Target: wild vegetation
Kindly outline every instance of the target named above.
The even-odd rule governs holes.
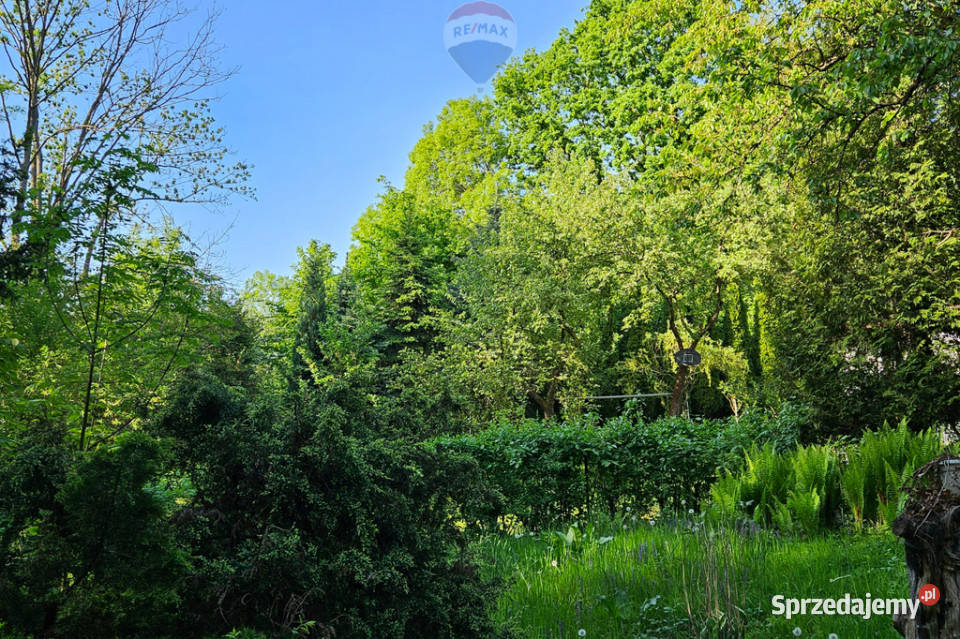
[[[511,583],[492,609],[493,617],[522,636],[535,638],[586,637],[628,637],[638,639],[704,637],[746,637],[760,639],[771,637],[898,637],[889,617],[807,616],[791,618],[772,615],[772,594],[842,598],[848,592],[854,597],[909,597],[900,541],[889,535],[874,535],[786,538],[762,530],[748,535],[739,529],[713,527],[698,515],[667,516],[662,519],[633,518],[629,513],[624,516],[543,534],[486,537],[478,545],[488,571]]]
[[[953,1],[827,0],[593,0],[582,19],[544,51],[529,51],[505,65],[490,97],[451,101],[422,134],[402,185],[388,185],[355,225],[353,246],[341,263],[323,240],[305,239],[291,274],[257,273],[237,292],[207,266],[200,251],[156,203],[218,200],[250,188],[247,166],[232,163],[210,110],[210,89],[220,81],[208,22],[184,52],[157,58],[169,30],[186,16],[172,0],[0,2],[0,43],[13,67],[0,85],[4,130],[0,173],[0,637],[96,637],[722,637],[806,635],[884,636],[889,619],[786,622],[768,615],[771,594],[907,593],[902,550],[885,529],[902,504],[899,489],[910,472],[942,451],[940,432],[960,422],[960,15]],[[684,347],[703,354],[697,367],[674,361]]]

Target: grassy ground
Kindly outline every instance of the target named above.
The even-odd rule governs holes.
[[[764,639],[803,637],[850,639],[864,637],[898,638],[889,618],[863,619],[845,616],[805,616],[789,619],[771,614],[771,597],[777,593],[790,597],[841,597],[848,592],[854,597],[906,597],[907,581],[901,544],[889,533],[835,536],[810,539],[787,539],[765,532],[744,533],[705,525],[694,516],[679,521],[652,524],[628,515],[615,521],[591,524],[560,533],[492,535],[478,543],[486,568],[507,581],[507,590],[494,605],[496,617],[523,638],[656,639],[702,637],[744,637]]]

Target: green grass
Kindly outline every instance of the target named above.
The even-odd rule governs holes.
[[[899,637],[888,618],[863,619],[840,616],[806,616],[789,619],[771,614],[771,597],[777,593],[790,597],[822,597],[861,596],[906,597],[907,580],[901,543],[889,533],[786,539],[764,531],[745,536],[732,529],[714,528],[693,517],[679,523],[650,525],[647,520],[628,517],[611,522],[590,524],[561,533],[530,535],[491,535],[477,543],[486,569],[507,582],[507,589],[493,606],[496,618],[520,637],[532,639],[574,638],[582,628],[587,638],[626,639],[711,637],[792,638],[797,627],[804,637],[828,638],[833,632],[841,639],[865,637]]]

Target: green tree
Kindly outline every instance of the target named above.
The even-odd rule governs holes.
[[[150,427],[152,432],[173,442],[178,466],[189,478],[194,491],[174,518],[196,562],[184,586],[179,631],[183,636],[200,636],[246,625],[269,633],[289,633],[305,622],[324,634],[340,637],[487,637],[496,635],[486,614],[486,600],[494,591],[475,566],[467,549],[465,533],[456,526],[456,505],[482,491],[476,462],[415,444],[378,437],[367,420],[367,412],[344,412],[332,406],[340,390],[302,385],[277,397],[253,397],[229,388],[205,373],[186,375]]]
[[[197,265],[197,256],[185,247],[183,233],[168,227],[157,235],[131,223],[124,212],[141,189],[137,184],[154,168],[123,149],[108,157],[108,166],[78,192],[76,204],[102,220],[96,234],[85,242],[76,237],[63,243],[58,253],[44,253],[39,277],[31,279],[0,310],[0,326],[8,337],[1,346],[11,358],[4,372],[0,402],[8,416],[8,429],[24,428],[35,420],[64,424],[81,449],[107,440],[131,427],[158,397],[174,370],[202,354],[201,340],[211,341],[217,333],[210,328],[219,320],[210,312],[219,293],[217,282]]]
[[[33,429],[7,438],[0,461],[0,511],[4,512],[0,525],[0,613],[6,624],[3,629],[38,637],[119,636],[155,636],[168,633],[175,615],[180,585],[188,567],[187,557],[179,551],[167,519],[172,512],[174,496],[159,489],[159,479],[165,464],[165,452],[157,442],[141,433],[122,436],[114,445],[76,458],[64,444],[64,430],[40,423]]]
[[[508,407],[519,398],[533,401],[546,420],[554,417],[558,403],[575,412],[581,408],[588,390],[595,386],[592,370],[610,348],[612,337],[607,330],[616,284],[609,275],[610,256],[602,246],[614,219],[622,212],[621,197],[613,180],[598,181],[594,167],[587,161],[564,161],[558,156],[531,189],[506,201],[488,231],[486,239],[463,265],[457,287],[464,306],[450,338],[450,347],[464,384],[477,390],[488,407]]]
[[[704,73],[689,68],[688,60],[697,55],[699,44],[691,35],[705,11],[699,2],[628,1],[594,1],[584,20],[542,53],[532,52],[506,70],[496,85],[498,109],[509,132],[509,162],[521,169],[518,180],[540,170],[551,149],[588,156],[605,173],[629,177],[630,205],[623,208],[616,225],[600,242],[613,257],[611,266],[625,297],[637,304],[625,320],[630,325],[642,325],[658,307],[666,309],[667,336],[644,343],[648,352],[633,358],[634,367],[661,368],[674,364],[656,350],[697,347],[710,337],[722,315],[728,285],[749,283],[764,256],[757,248],[772,230],[759,222],[758,213],[781,195],[778,184],[747,181],[714,147],[713,130],[722,120],[709,108],[715,88]],[[692,371],[680,364],[672,376],[670,413],[681,413]],[[739,357],[723,358],[739,369]]]
[[[452,212],[474,224],[483,224],[491,208],[495,208],[503,186],[503,162],[507,141],[497,119],[494,103],[490,100],[465,99],[450,101],[444,108],[435,121],[426,126],[423,135],[410,154],[410,166],[405,176],[404,190],[409,193],[422,205],[433,205]]]
[[[355,246],[347,256],[347,265],[358,287],[359,300],[385,328],[385,338],[389,344],[388,358],[395,360],[403,349],[426,351],[437,348],[436,341],[443,312],[450,308],[449,290],[457,259],[465,249],[471,224],[450,210],[431,203],[421,203],[411,193],[390,188],[381,198],[380,202],[361,217],[354,230]]]
[[[721,89],[710,94],[718,125],[713,136],[715,148],[750,148],[739,163],[745,175],[779,176],[790,205],[770,207],[766,223],[777,230],[765,280],[781,380],[818,406],[819,419],[830,428],[851,430],[907,416],[918,426],[938,421],[955,422],[958,417],[956,352],[957,316],[957,247],[954,237],[958,177],[956,169],[958,57],[957,16],[952,3],[937,2],[895,5],[881,1],[866,0],[854,2],[750,3],[734,8],[720,2],[710,4],[693,38],[704,54],[694,57],[693,70]]]
[[[507,65],[494,81],[497,113],[506,130],[509,163],[531,171],[543,166],[553,151],[582,155],[592,160],[596,166],[626,171],[635,177],[649,165],[658,166],[660,149],[672,145],[679,130],[674,121],[684,116],[681,112],[664,107],[663,97],[677,81],[678,60],[671,58],[673,44],[696,18],[697,2],[654,0],[594,0],[572,30],[563,29],[555,42],[543,52],[531,50]]]
[[[191,37],[177,44],[172,33],[185,25],[189,12],[171,0],[122,0],[101,6],[81,0],[36,0],[32,2],[5,1],[0,8],[0,42],[10,66],[0,84],[4,104],[0,114],[9,135],[2,146],[16,164],[18,176],[17,203],[0,237],[10,247],[24,240],[24,224],[32,218],[57,221],[67,211],[89,225],[88,235],[101,223],[76,203],[85,185],[93,181],[110,155],[125,147],[159,168],[141,195],[143,200],[210,201],[231,190],[242,190],[248,169],[242,164],[228,166],[221,131],[215,125],[209,111],[212,88],[228,76],[216,68],[212,16],[191,25]]]
[[[315,241],[311,241],[307,248],[299,251],[300,258],[295,278],[297,284],[299,301],[295,334],[292,351],[293,362],[291,374],[302,379],[316,379],[325,362],[323,330],[328,318],[327,304],[333,279],[333,270],[332,265],[335,255],[328,245],[320,245]]]

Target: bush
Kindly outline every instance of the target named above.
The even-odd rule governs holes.
[[[483,483],[502,496],[502,501],[488,500],[463,509],[466,520],[492,527],[509,514],[530,529],[550,528],[596,511],[611,513],[628,506],[642,512],[656,505],[665,510],[692,507],[706,496],[719,468],[740,464],[745,449],[756,441],[775,441],[778,447],[792,446],[796,441],[796,430],[757,413],[737,420],[694,420],[670,417],[646,424],[631,414],[602,423],[594,416],[575,421],[504,423],[476,434],[434,439],[432,447],[465,455],[480,464]]]
[[[3,452],[0,465],[0,617],[8,624],[2,630],[42,637],[162,636],[176,611],[180,581],[187,571],[186,559],[176,546],[167,518],[170,503],[155,487],[164,465],[165,453],[157,442],[139,432],[121,437],[111,446],[85,453],[70,451],[63,440],[63,432],[41,430],[20,436]]]
[[[275,636],[289,636],[298,628],[310,628],[311,636],[334,636],[340,639],[392,637],[485,638],[495,636],[486,612],[486,602],[495,596],[491,585],[479,576],[453,517],[452,503],[469,503],[478,485],[476,463],[453,453],[442,453],[415,443],[354,437],[363,425],[342,423],[344,413],[304,389],[286,395],[283,401],[252,402],[207,375],[187,376],[151,428],[156,435],[173,440],[179,469],[192,487],[193,495],[174,516],[181,539],[197,559],[182,599],[179,636],[222,634],[238,627]]]
[[[748,517],[758,524],[773,525],[785,531],[801,530],[809,535],[840,524],[844,510],[850,515],[855,529],[859,531],[868,523],[883,527],[888,526],[898,514],[901,507],[901,487],[918,467],[934,458],[944,450],[939,433],[931,430],[913,434],[902,422],[898,428],[865,433],[858,445],[843,449],[833,446],[809,446],[782,453],[769,446],[754,446],[745,454],[742,468],[734,472],[728,471],[711,486],[711,516],[721,519]]]

